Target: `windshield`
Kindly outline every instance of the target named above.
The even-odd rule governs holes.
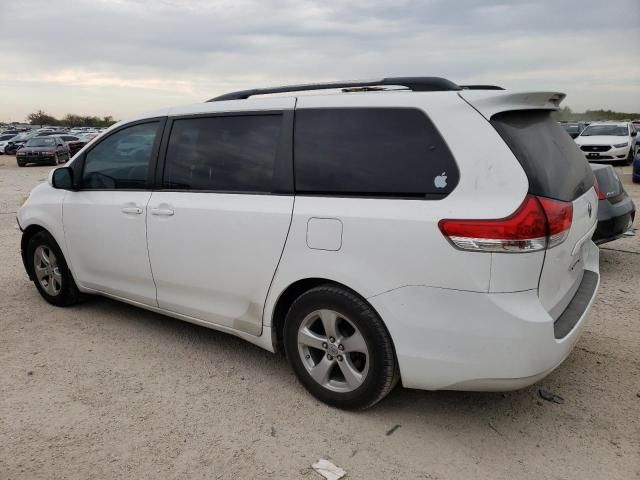
[[[589,126],[582,132],[581,136],[628,136],[628,130],[626,126],[614,125],[595,125],[593,126]]]
[[[6,134],[8,135],[4,135],[0,136],[0,141],[3,141],[8,140],[16,136],[15,134]]]
[[[29,147],[40,147],[55,146],[55,139],[50,137],[41,137],[39,138],[34,138],[27,141],[26,146]]]

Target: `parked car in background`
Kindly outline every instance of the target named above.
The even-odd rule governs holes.
[[[575,139],[576,142],[588,161],[605,161],[614,160],[629,163],[633,160],[634,153],[634,148],[637,132],[630,122],[614,123],[593,123],[586,127]]]
[[[65,144],[61,138],[53,136],[47,136],[45,137],[35,137],[27,140],[23,147],[16,152],[16,158],[18,166],[23,167],[29,163],[47,164],[56,165],[68,161],[71,157],[69,147]]]
[[[635,183],[640,183],[640,149],[636,154],[634,160],[632,168],[632,181]]]
[[[63,134],[58,136],[63,140],[70,150],[70,154],[72,157],[89,142],[81,140],[78,136],[66,134]]]
[[[560,125],[571,137],[575,139],[582,131],[585,127],[584,123],[580,122],[561,122]]]
[[[66,166],[52,170],[47,182],[36,187],[18,212],[24,266],[43,299],[57,306],[76,304],[82,293],[100,294],[238,336],[271,351],[284,351],[300,382],[320,400],[341,408],[365,408],[385,397],[400,380],[405,387],[425,389],[507,390],[525,387],[543,378],[563,362],[579,338],[599,284],[598,249],[590,239],[596,227],[597,196],[593,172],[577,147],[551,116],[565,95],[557,92],[514,92],[489,88],[464,89],[446,79],[429,77],[285,87],[231,93],[204,103],[173,108],[121,122],[90,143]],[[345,88],[346,92],[296,96],[297,91]],[[371,86],[392,89],[368,94]],[[286,95],[250,99],[273,93]]]
[[[596,177],[598,192],[598,224],[593,236],[593,240],[596,244],[600,244],[614,240],[622,236],[625,232],[631,228],[634,220],[636,211],[634,203],[625,190],[614,168],[610,165],[596,164],[590,165]]]
[[[83,142],[88,143],[100,135],[100,134],[96,132],[91,132],[93,133],[81,133],[77,135],[79,141]]]
[[[8,141],[6,146],[4,148],[4,153],[9,155],[14,154],[19,150],[30,137],[28,136],[23,136],[19,135]]]
[[[16,137],[17,134],[9,133],[11,134],[4,134],[0,135],[0,155],[4,154],[5,148],[8,145],[9,141]]]

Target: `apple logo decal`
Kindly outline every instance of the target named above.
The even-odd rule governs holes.
[[[447,183],[447,177],[446,172],[442,172],[442,174],[434,178],[434,183],[435,187],[441,189],[446,187]]]

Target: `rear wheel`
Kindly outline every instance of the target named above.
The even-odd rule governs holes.
[[[308,391],[318,399],[332,406],[348,409],[362,409],[373,405],[386,396],[396,384],[398,379],[397,365],[391,339],[381,320],[373,309],[362,299],[348,290],[331,285],[323,285],[308,291],[296,299],[290,308],[285,320],[284,340],[287,357],[298,378]]]
[[[27,243],[27,266],[30,275],[38,291],[47,302],[59,306],[68,306],[78,303],[81,299],[81,295],[69,270],[61,250],[51,235],[44,230],[35,234]]]

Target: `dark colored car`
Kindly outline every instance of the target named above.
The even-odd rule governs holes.
[[[560,124],[563,129],[572,137],[570,138],[576,138],[584,129],[586,125],[581,122],[570,123],[568,122],[564,123],[564,122]]]
[[[72,157],[88,143],[87,141],[83,140],[78,136],[67,134],[58,135],[69,148],[71,157]]]
[[[25,139],[23,140],[15,140],[11,141],[5,146],[4,153],[9,155],[16,154],[17,151],[22,148],[24,144],[27,140]]]
[[[598,224],[593,236],[593,240],[597,245],[614,240],[622,236],[625,232],[631,228],[635,217],[635,206],[632,200],[625,191],[621,182],[613,167],[609,165],[597,164],[590,164],[596,178],[598,187]]]
[[[54,165],[65,162],[71,158],[69,147],[63,141],[60,137],[47,136],[49,137],[35,137],[28,140],[21,149],[16,152],[16,157],[18,166],[22,167],[29,163],[49,164]]]
[[[640,183],[640,149],[636,154],[633,164],[632,169],[632,181],[635,183]]]

